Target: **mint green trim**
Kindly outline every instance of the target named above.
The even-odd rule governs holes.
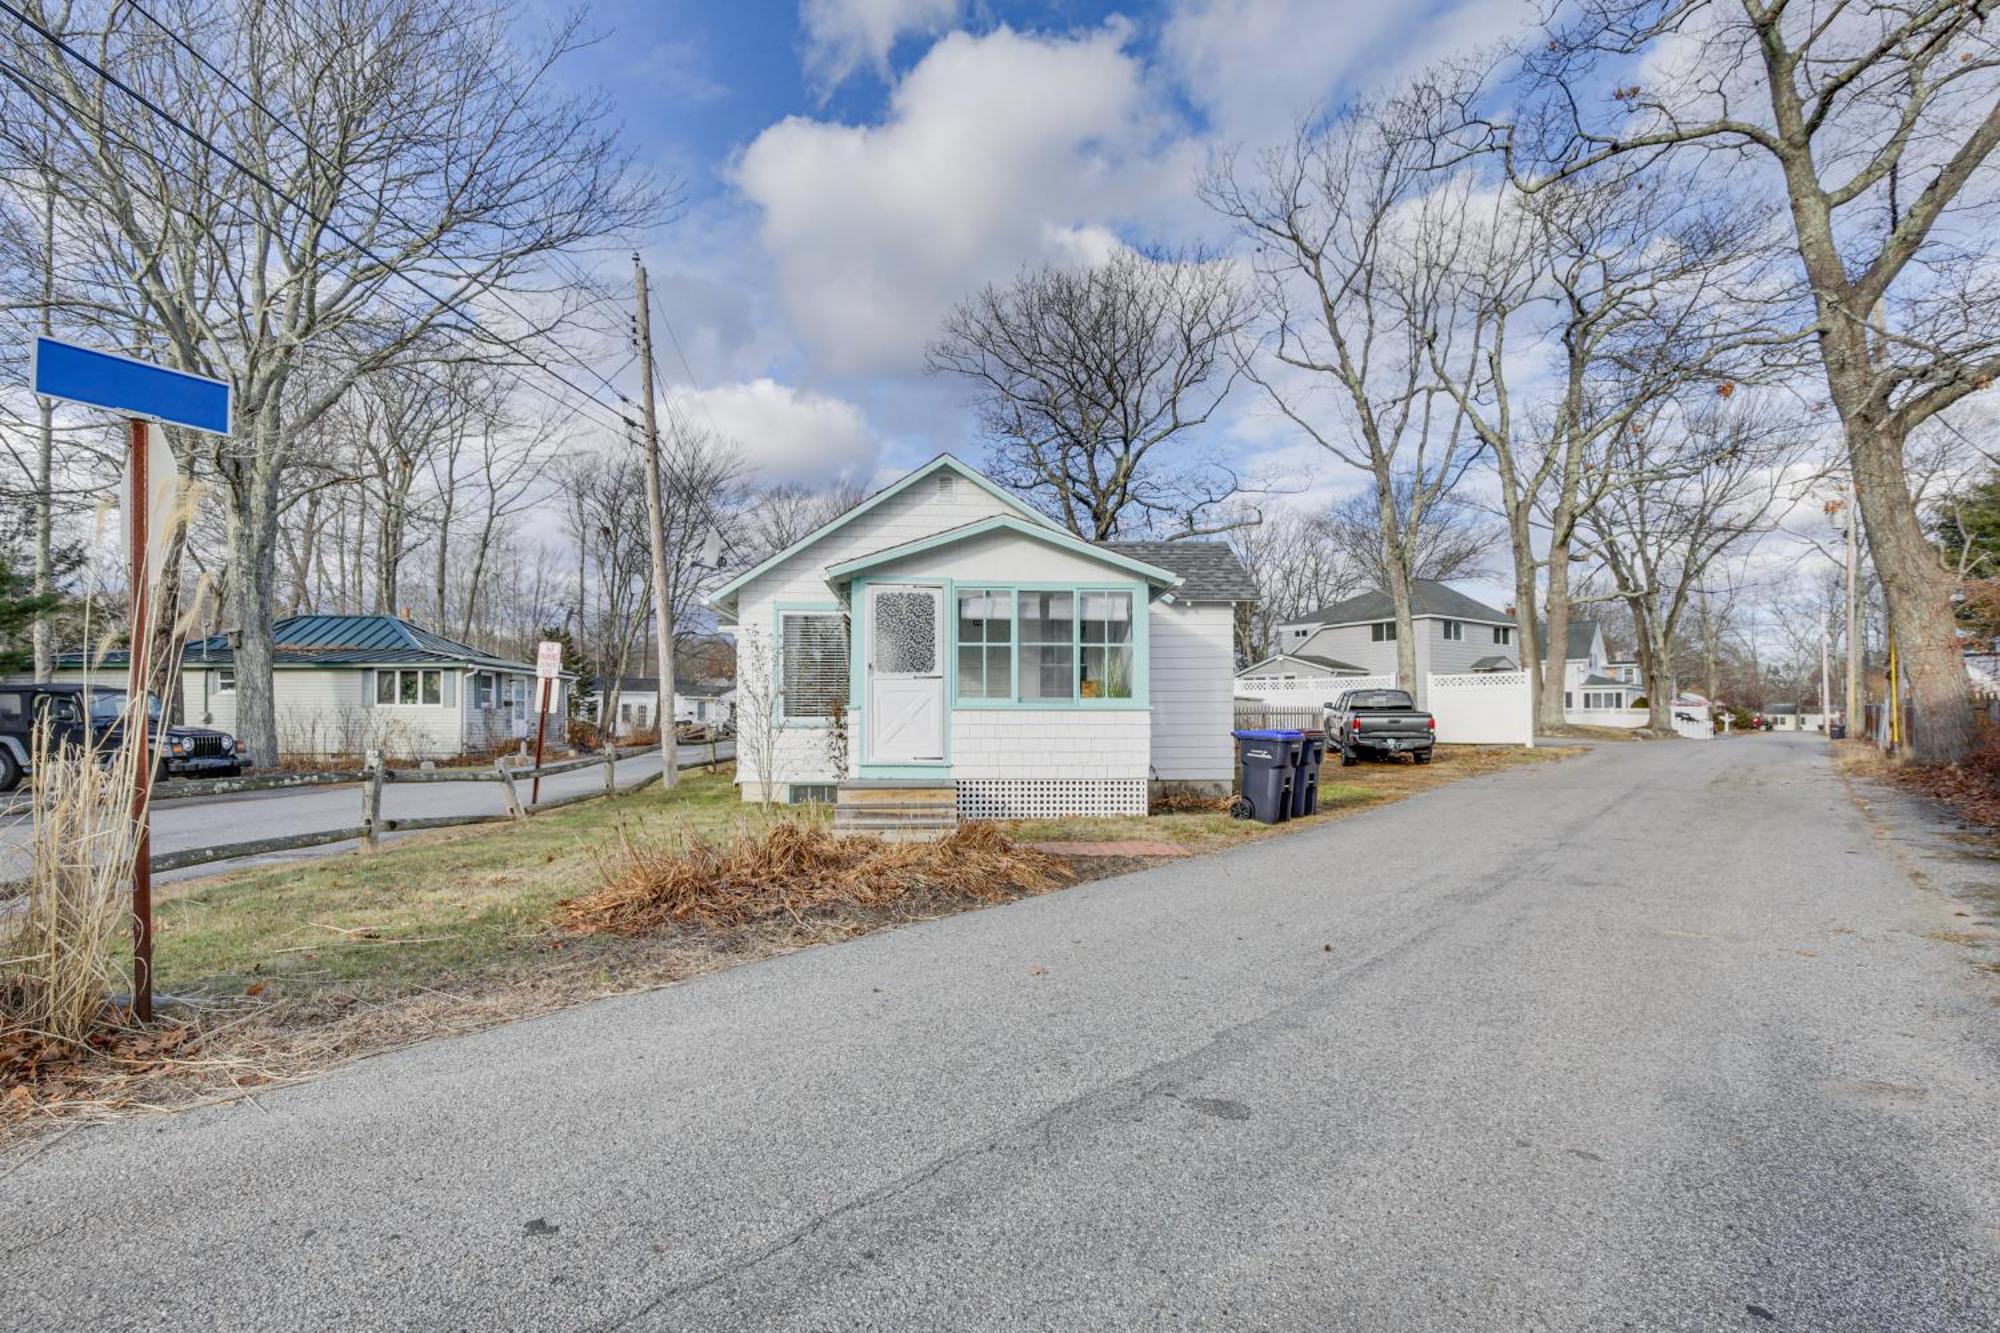
[[[772,697],[777,701],[779,712],[777,723],[780,729],[827,730],[831,725],[830,718],[789,718],[785,715],[782,670],[782,655],[783,647],[782,622],[785,614],[845,614],[847,609],[837,602],[822,602],[779,600],[772,603]],[[856,639],[850,619],[850,645]]]
[[[1142,710],[1150,708],[1150,608],[1144,584],[1088,582],[1069,583],[1044,581],[1019,583],[965,580],[955,586],[970,590],[1014,593],[1011,631],[1013,699],[959,699],[955,676],[957,655],[955,590],[952,611],[952,708],[958,710]],[[1018,594],[1024,592],[1066,592],[1073,595],[1071,643],[1073,671],[1082,658],[1080,600],[1083,593],[1124,592],[1131,595],[1133,608],[1133,690],[1129,699],[1087,699],[1074,695],[1057,699],[1025,699],[1021,698],[1020,637]]]
[[[826,577],[830,583],[838,583],[879,565],[997,531],[1006,531],[1070,551],[1138,576],[1167,590],[1182,583],[1180,575],[1092,544],[1064,530],[1034,527],[1008,515],[997,515],[864,555],[826,568]]]
[[[838,530],[942,468],[948,468],[1027,517],[1053,530],[1061,530],[1055,522],[949,453],[941,453],[902,478],[861,501],[852,508],[726,584],[708,599],[708,604],[720,613],[734,617],[732,599],[745,586],[822,538]]]

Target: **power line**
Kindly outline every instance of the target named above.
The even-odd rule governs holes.
[[[316,213],[286,191],[193,128],[182,123],[164,109],[76,49],[56,33],[4,0],[0,0],[0,10],[43,37],[50,45],[135,102],[159,120],[183,134],[305,216],[318,223],[392,277],[400,277],[441,308],[456,314],[465,314],[461,301],[437,295],[397,265],[393,265],[349,234],[333,220]],[[626,419],[623,412],[547,365],[527,357],[535,368],[610,412],[621,421]],[[189,173],[176,167],[129,138],[126,143],[160,165],[175,170],[197,185],[202,184]],[[500,337],[501,344],[517,352],[522,351],[513,341]],[[30,79],[47,94],[61,96],[55,90]],[[98,129],[115,133],[103,119],[97,119]],[[627,406],[631,402],[612,385],[612,389]],[[474,326],[483,328],[475,315],[469,318]],[[574,405],[555,398],[566,410]],[[30,77],[7,66],[18,77]]]
[[[177,32],[163,23],[136,0],[124,0],[125,4],[191,56],[303,147],[308,155],[333,171],[343,185],[352,183],[346,171],[328,158],[301,133]],[[556,341],[554,348],[612,392],[624,404],[632,402],[616,384],[566,346]],[[497,289],[488,289],[487,294],[531,328],[536,322],[518,309]],[[384,211],[393,221],[410,230],[416,230],[409,221],[384,205]],[[441,252],[439,258],[453,265],[461,278],[471,278],[460,264]],[[286,3],[286,8],[298,16],[296,9]]]

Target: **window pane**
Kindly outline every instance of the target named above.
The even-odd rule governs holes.
[[[1013,698],[1011,651],[1004,645],[985,649],[985,675],[988,692],[986,697],[996,699],[1009,699]]]
[[[895,674],[929,674],[938,671],[937,650],[938,597],[930,591],[913,592],[878,592],[873,601],[874,665],[878,671]]]
[[[781,716],[789,718],[829,717],[834,703],[847,697],[848,649],[845,618],[836,613],[789,615],[782,617],[781,670]]]
[[[983,649],[975,644],[969,646],[961,643],[957,653],[958,693],[960,698],[977,699],[986,697],[983,664]]]
[[[419,686],[418,673],[414,671],[402,671],[398,673],[398,703],[406,705],[416,705],[419,699]]]
[[[1031,646],[1024,643],[1020,650],[1020,697],[1024,699],[1068,699],[1073,697],[1072,649],[1066,645]]]
[[[1132,650],[1128,647],[1095,647],[1085,646],[1080,665],[1079,696],[1086,699],[1128,699],[1132,697]]]
[[[1068,644],[1072,638],[1073,596],[1070,592],[1021,592],[1019,610],[1021,639],[1024,644],[1043,643]]]
[[[442,700],[441,672],[432,670],[422,672],[422,702],[427,705],[439,705]]]
[[[380,704],[392,704],[395,698],[395,682],[396,676],[394,672],[385,671],[376,673],[375,703]]]
[[[970,590],[958,593],[958,635],[960,643],[1005,643],[1011,638],[1011,592]]]

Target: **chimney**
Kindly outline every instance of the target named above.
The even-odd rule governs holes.
[[[1510,599],[1506,604],[1504,610],[1504,614],[1510,618],[1516,616],[1516,603]]]
[[[413,613],[413,608],[407,604],[401,608],[400,616],[403,620],[410,621]]]

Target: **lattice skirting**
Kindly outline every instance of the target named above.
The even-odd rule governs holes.
[[[1145,815],[1148,809],[1148,782],[1144,779],[994,779],[957,781],[957,809],[961,818],[997,820],[1074,816]]]

